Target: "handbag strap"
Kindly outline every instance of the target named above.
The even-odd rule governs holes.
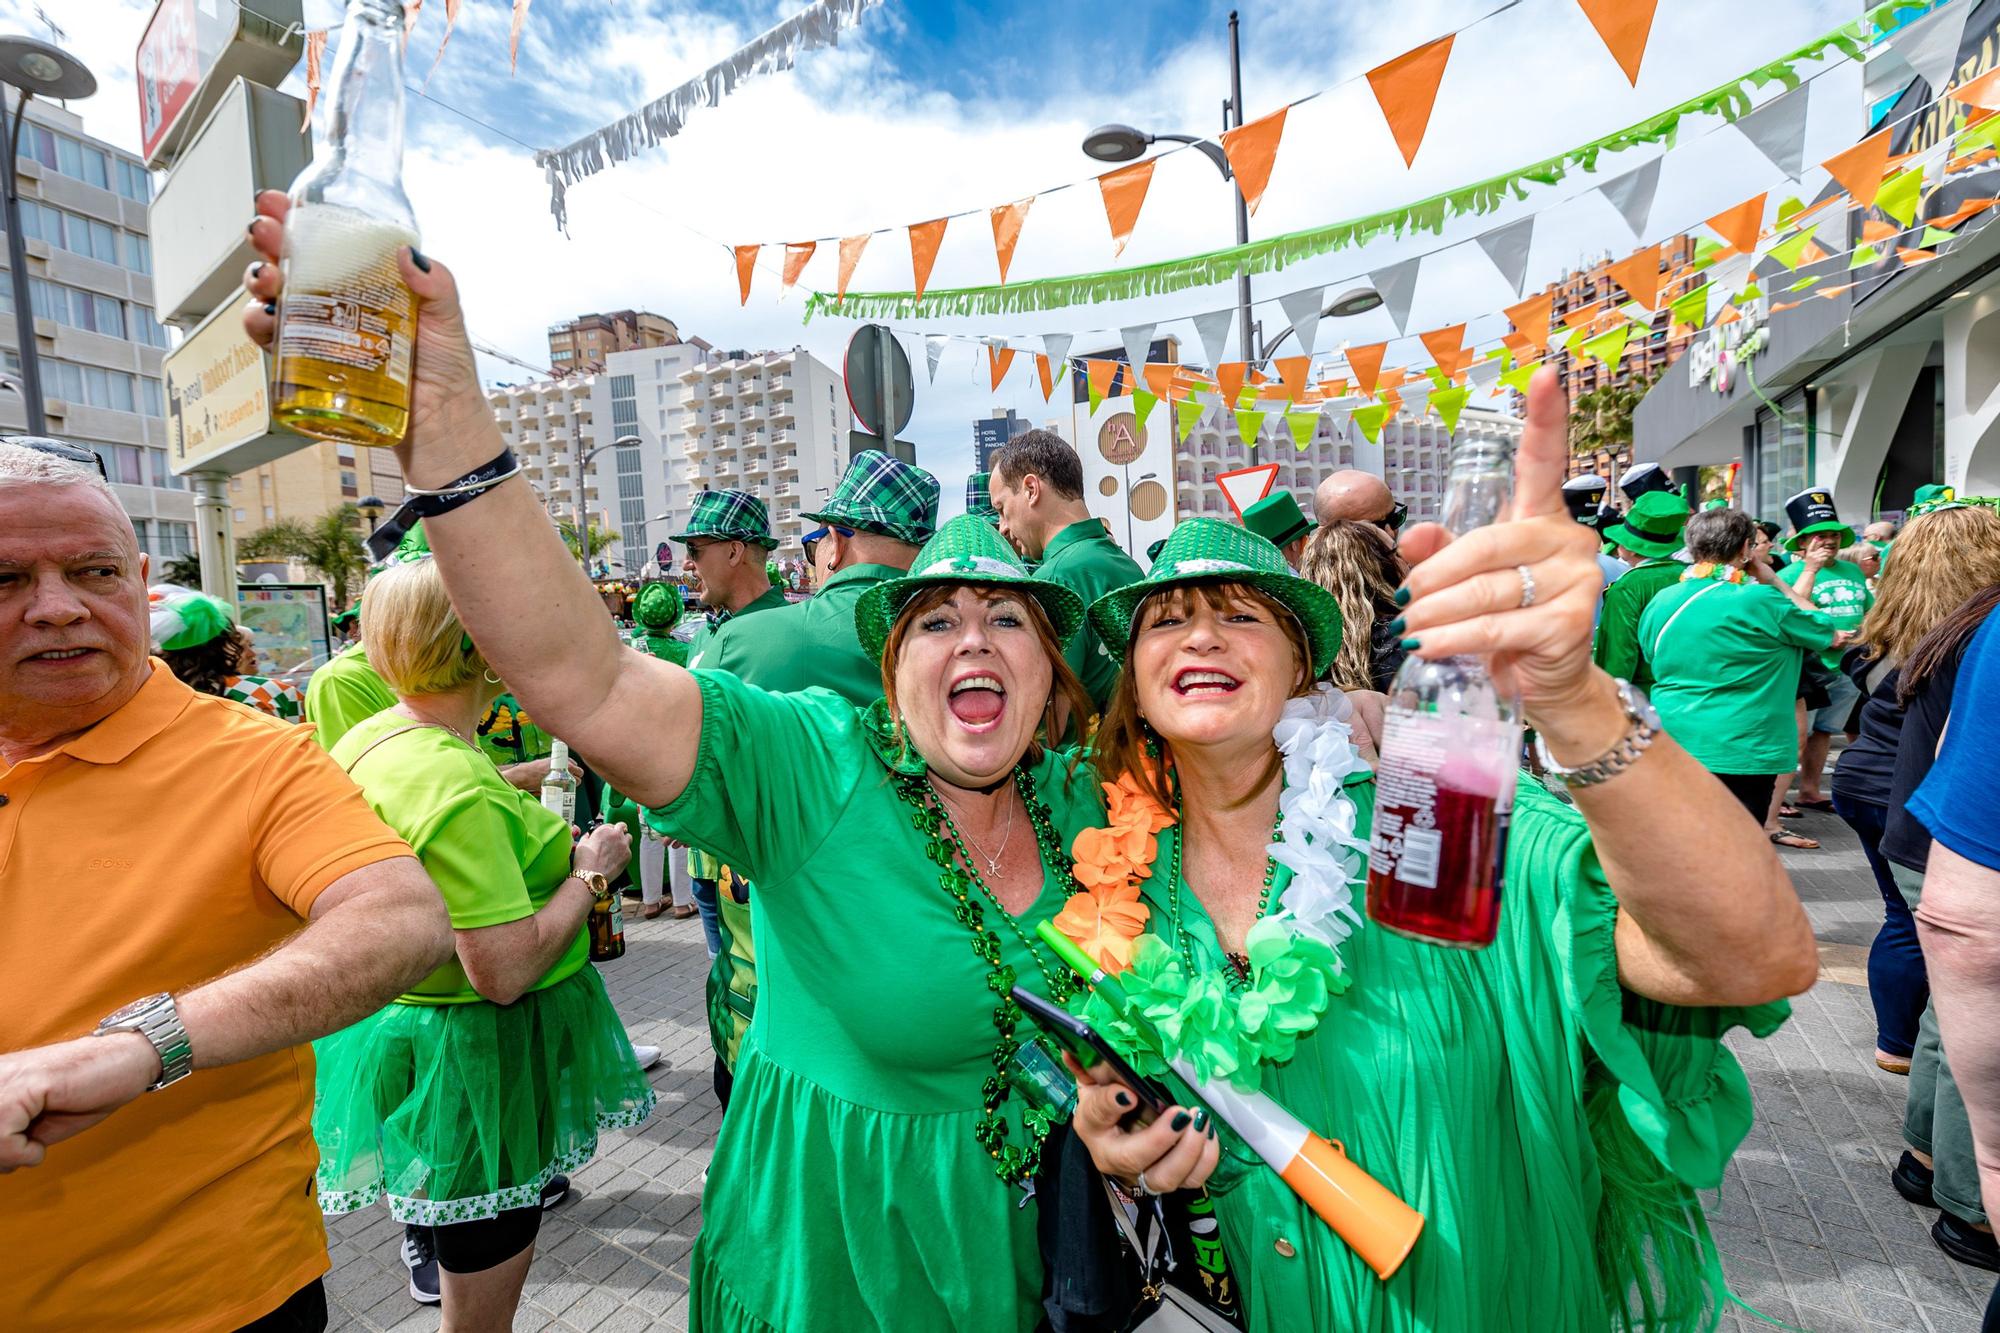
[[[1710,593],[1728,585],[1720,582],[1713,582],[1689,598],[1672,614],[1655,635],[1647,654],[1649,660],[1656,656],[1658,647],[1667,632],[1680,617],[1696,602]]]
[[[429,728],[448,730],[430,723],[412,723],[388,732],[372,741],[360,752],[342,766],[345,771],[351,774],[355,766],[364,758],[388,740],[410,732]]]

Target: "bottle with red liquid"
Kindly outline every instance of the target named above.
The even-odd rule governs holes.
[[[1482,948],[1492,942],[1498,930],[1508,825],[1520,761],[1521,713],[1519,697],[1498,687],[1482,657],[1456,656],[1432,661],[1409,656],[1391,686],[1379,759],[1367,894],[1367,912],[1375,922],[1399,934],[1453,947]],[[1466,439],[1454,450],[1442,524],[1457,536],[1499,520],[1512,491],[1511,447],[1503,440]]]

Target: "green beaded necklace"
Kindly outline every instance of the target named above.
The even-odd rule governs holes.
[[[1188,935],[1182,928],[1181,895],[1182,848],[1185,837],[1185,823],[1179,816],[1179,793],[1176,785],[1176,827],[1166,879],[1169,901],[1169,926],[1179,944],[1179,949],[1189,977],[1194,977],[1202,970],[1196,965]],[[1241,991],[1247,988],[1250,978],[1250,963],[1247,955],[1224,951],[1224,956],[1230,965],[1221,973],[1231,990]],[[1262,920],[1269,910],[1277,868],[1277,862],[1268,855],[1255,920]],[[1281,808],[1272,825],[1272,842],[1283,841]]]
[[[989,968],[985,982],[999,999],[992,1016],[996,1037],[991,1059],[993,1071],[982,1086],[982,1116],[975,1129],[975,1138],[996,1164],[995,1173],[1005,1182],[1020,1184],[1031,1181],[1039,1165],[1041,1150],[1055,1115],[1033,1106],[1022,1115],[1029,1142],[1024,1146],[1006,1143],[1009,1127],[1001,1111],[1012,1089],[1009,1064],[1021,1044],[1015,1034],[1024,1012],[1010,994],[1018,976],[1013,966],[1002,964],[1000,939],[985,922],[985,907],[989,902],[1040,970],[1052,998],[1063,1004],[1078,988],[1067,967],[1051,967],[1038,943],[1023,929],[982,878],[950,814],[923,773],[897,773],[898,796],[912,808],[912,825],[926,836],[926,854],[940,868],[939,885],[956,900],[953,917],[971,933],[973,953]],[[1069,892],[1078,891],[1046,805],[1039,801],[1033,777],[1024,767],[1015,769],[1015,779],[1035,834],[1042,866],[1057,867]],[[975,887],[985,902],[972,895]]]

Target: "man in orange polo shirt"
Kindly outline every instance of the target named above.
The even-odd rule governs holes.
[[[452,939],[441,898],[412,856],[304,729],[191,690],[148,654],[147,567],[130,523],[99,473],[58,441],[0,440],[0,1324],[10,1330],[323,1328],[326,1242],[313,1188],[311,1039],[354,1023],[418,981],[451,954]]]

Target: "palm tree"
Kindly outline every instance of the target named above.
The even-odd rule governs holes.
[[[1596,456],[1613,466],[1630,460],[1633,446],[1633,415],[1651,387],[1655,377],[1609,383],[1579,396],[1571,406],[1569,436],[1572,453],[1584,457]]]
[[[370,562],[360,531],[359,508],[349,502],[310,520],[284,519],[256,531],[238,543],[240,557],[249,560],[280,558],[296,560],[330,584],[334,611],[344,610],[354,585],[364,576]]]
[[[585,521],[588,538],[588,555],[593,556],[622,540],[618,532]],[[557,526],[563,540],[573,556],[582,560],[578,550],[575,525],[570,521],[558,521]]]

